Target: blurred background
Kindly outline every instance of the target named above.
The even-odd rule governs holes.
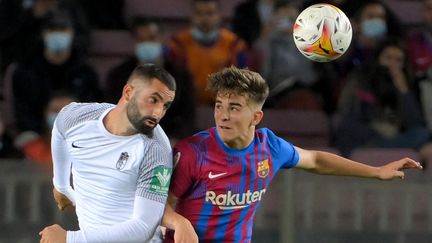
[[[246,67],[259,73],[270,83],[270,97],[264,108],[265,116],[261,126],[269,127],[279,135],[299,147],[329,151],[375,166],[407,156],[422,162],[424,171],[408,171],[404,180],[386,182],[354,178],[319,176],[295,170],[283,171],[275,178],[255,217],[253,242],[314,243],[430,243],[432,239],[432,146],[430,134],[432,125],[432,0],[371,0],[359,1],[337,0],[324,1],[252,0],[207,0],[203,5],[190,0],[0,0],[0,243],[19,242],[39,242],[38,232],[47,225],[57,223],[70,230],[78,228],[74,211],[58,212],[52,196],[52,176],[50,142],[50,131],[57,114],[63,106],[73,101],[116,103],[129,74],[137,64],[151,62],[164,66],[177,79],[178,91],[174,103],[161,123],[173,143],[200,130],[213,126],[212,100],[204,90],[207,75],[226,66]],[[338,60],[328,63],[315,63],[304,58],[296,48],[292,39],[292,25],[301,10],[317,2],[327,2],[338,6],[350,19],[353,29],[353,40],[348,51]]]

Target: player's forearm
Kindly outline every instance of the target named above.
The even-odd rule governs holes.
[[[164,215],[163,216],[161,225],[170,229],[175,229],[180,225],[187,223],[190,224],[189,220],[188,220],[181,215],[177,213],[169,203],[167,203],[165,207]]]
[[[364,177],[373,178],[378,178],[379,172],[379,168],[371,166],[354,161],[350,160],[334,154],[325,152],[317,151],[316,154],[316,167],[312,169],[316,173],[333,175],[352,176]]]
[[[90,243],[118,243],[116,242],[140,243],[149,241],[152,237],[156,228],[159,224],[164,210],[164,204],[141,197],[135,197],[135,203],[133,217],[129,220],[113,225],[108,226],[96,227],[92,229],[82,229],[78,231],[67,231],[67,239],[75,239],[75,242],[69,240],[67,243],[83,242]]]

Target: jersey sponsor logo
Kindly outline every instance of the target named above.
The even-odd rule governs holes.
[[[259,177],[264,178],[268,176],[270,170],[268,161],[267,159],[262,161],[261,161],[257,163],[257,172]]]
[[[116,166],[117,170],[121,170],[125,167],[126,163],[128,160],[129,156],[127,152],[122,152],[116,164]]]
[[[208,177],[210,179],[214,179],[222,176],[228,173],[224,172],[226,173],[213,174],[212,172],[209,172]]]
[[[248,190],[244,193],[232,193],[232,191],[227,191],[227,193],[221,194],[217,194],[213,191],[207,191],[206,194],[205,201],[217,206],[222,210],[226,210],[243,208],[248,206],[253,203],[261,201],[261,199],[266,190],[265,188],[261,190],[252,192]]]
[[[153,173],[152,179],[150,183],[150,188],[149,190],[154,192],[163,194],[167,195],[169,187],[169,184],[172,172],[172,168],[171,168],[161,165],[154,168]]]
[[[84,148],[75,144],[77,142],[75,141],[73,142],[72,143],[72,147],[75,148]]]

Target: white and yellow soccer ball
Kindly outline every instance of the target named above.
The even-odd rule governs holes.
[[[319,62],[328,62],[337,59],[346,52],[350,45],[352,37],[352,26],[347,16],[338,8],[330,4],[322,4],[311,5],[300,13],[295,22],[293,29],[293,36],[295,44],[301,53],[306,57],[311,60]]]

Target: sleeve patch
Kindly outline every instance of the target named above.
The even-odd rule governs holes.
[[[155,167],[152,173],[152,179],[150,183],[150,186],[149,191],[162,194],[167,194],[169,189],[171,174],[172,176],[172,168],[167,167],[162,165]]]

